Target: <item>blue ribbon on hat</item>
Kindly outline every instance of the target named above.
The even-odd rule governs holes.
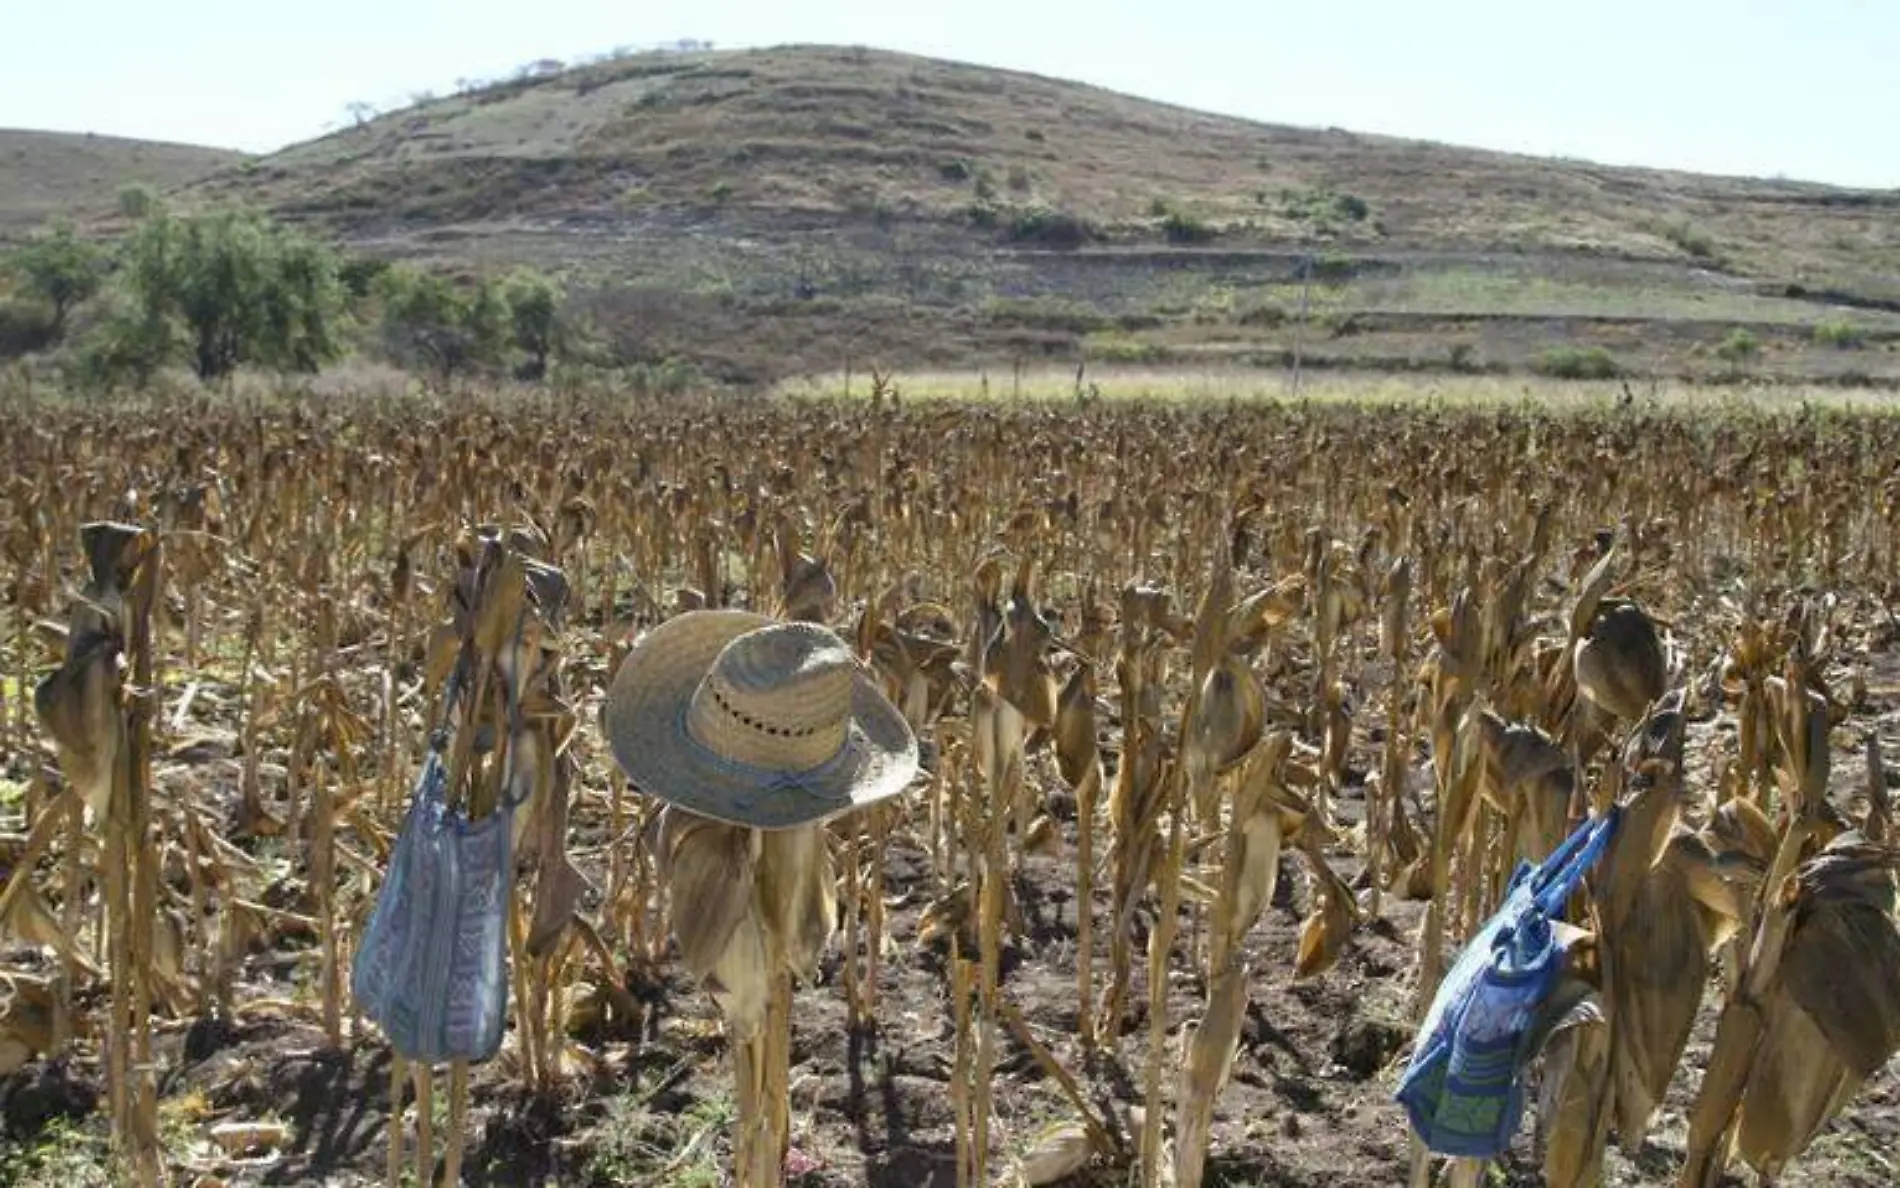
[[[846,740],[831,757],[813,767],[797,770],[763,767],[730,757],[708,747],[687,728],[690,703],[683,703],[675,710],[675,727],[685,745],[705,764],[741,780],[752,790],[752,794],[733,798],[731,804],[740,811],[748,811],[760,797],[787,792],[800,792],[818,799],[843,802],[850,798],[825,788],[826,778],[846,769],[851,749],[850,740],[859,729],[855,721],[846,721]]]

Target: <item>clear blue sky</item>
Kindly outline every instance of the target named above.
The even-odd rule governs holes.
[[[687,37],[732,47],[799,42],[865,44],[1073,78],[1167,101],[1270,121],[1341,127],[1588,160],[1900,187],[1900,0],[1443,0],[1091,0],[958,0],[933,6],[900,0],[633,0],[338,0],[272,5],[260,0],[9,0],[0,21],[0,126],[102,132],[266,151],[323,132],[357,99],[389,106],[420,90],[447,91],[458,78],[496,77],[525,62]]]

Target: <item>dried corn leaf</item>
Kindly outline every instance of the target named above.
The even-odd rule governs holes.
[[[1337,962],[1358,921],[1357,904],[1349,888],[1320,856],[1309,851],[1308,858],[1319,887],[1318,903],[1302,924],[1294,974],[1295,980],[1302,980],[1322,974]]]
[[[1227,953],[1237,950],[1242,937],[1258,920],[1275,894],[1284,839],[1302,828],[1307,810],[1303,800],[1279,784],[1280,770],[1292,745],[1290,736],[1278,732],[1253,752],[1243,772],[1236,793],[1230,829],[1237,831],[1224,877],[1233,881],[1234,896],[1231,914],[1224,927],[1216,920],[1211,952],[1216,966],[1224,964]]]
[[[1765,1028],[1754,1058],[1747,1089],[1737,1115],[1735,1139],[1737,1153],[1762,1175],[1776,1178],[1787,1164],[1804,1151],[1828,1120],[1857,1091],[1863,1080],[1835,1056],[1817,1021],[1798,1006],[1786,988],[1778,986],[1771,990],[1764,1005]]]
[[[1613,947],[1611,995],[1616,1026],[1613,1038],[1615,1098],[1619,1146],[1627,1152],[1639,1151],[1684,1051],[1708,981],[1710,943],[1701,907],[1691,893],[1690,865],[1696,861],[1693,840],[1680,835],[1661,861],[1642,879],[1627,918],[1619,928],[1605,931]]]
[[[1019,1183],[1026,1188],[1037,1188],[1058,1183],[1079,1173],[1090,1161],[1092,1149],[1086,1126],[1079,1121],[1065,1121],[1054,1124],[1031,1136],[1027,1149],[1018,1159],[1015,1171]]]
[[[54,1001],[50,986],[45,980],[18,974],[0,975],[0,1076],[8,1075],[36,1057],[52,1050]]]
[[[1600,1183],[1610,1116],[1608,1097],[1611,1039],[1600,999],[1586,983],[1568,977],[1553,994],[1550,1010],[1554,1022],[1543,1045],[1544,1069],[1538,1114],[1544,1134],[1544,1174],[1547,1188],[1592,1188]]]
[[[1293,575],[1253,594],[1233,606],[1227,612],[1222,635],[1231,649],[1251,653],[1268,634],[1292,621],[1301,609],[1306,583],[1304,575]]]
[[[1894,888],[1889,853],[1848,833],[1805,865],[1799,875],[1801,899],[1779,971],[1789,996],[1825,1035],[1828,1049],[1859,1079],[1874,1075],[1900,1047],[1900,939],[1893,917]]]
[[[221,1123],[211,1126],[207,1133],[212,1142],[228,1156],[252,1155],[286,1147],[292,1137],[290,1128],[285,1123],[266,1121],[240,1121]]]
[[[753,906],[760,841],[755,831],[698,817],[670,806],[661,812],[656,821],[658,840],[656,857],[660,876],[670,890],[673,925],[685,967],[698,978],[709,975]]]
[[[762,832],[757,868],[757,884],[761,915],[778,937],[786,967],[800,980],[810,979],[836,926],[836,877],[823,828],[808,827]]]
[[[125,744],[124,718],[120,712],[120,643],[115,634],[101,633],[75,633],[67,660],[34,689],[34,710],[55,741],[62,770],[82,795],[94,820],[103,820],[110,801],[115,769]]]
[[[1705,831],[1713,851],[1724,860],[1725,865],[1738,866],[1744,865],[1754,871],[1757,879],[1766,873],[1779,845],[1775,829],[1761,809],[1750,799],[1732,798],[1723,803],[1711,816]]]

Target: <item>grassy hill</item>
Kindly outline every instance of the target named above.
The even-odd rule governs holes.
[[[160,190],[172,190],[240,160],[245,155],[234,151],[96,135],[0,129],[0,243],[27,234],[49,219],[63,215],[79,218],[111,207],[121,187],[142,181]]]
[[[529,262],[566,273],[596,328],[624,358],[689,357],[730,378],[757,380],[868,363],[937,368],[1041,359],[1280,366],[1297,348],[1310,365],[1505,371],[1550,365],[1551,351],[1605,349],[1627,373],[1900,376],[1900,191],[1859,191],[1795,182],[1616,168],[1216,116],[1042,77],[871,50],[788,46],[771,50],[633,55],[522,76],[408,108],[265,157],[234,163],[181,189],[181,199],[251,201],[337,234],[363,250],[466,269]]]

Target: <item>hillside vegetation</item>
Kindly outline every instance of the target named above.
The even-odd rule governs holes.
[[[162,190],[176,188],[243,159],[244,155],[236,151],[95,135],[0,129],[0,242],[18,239],[45,221],[64,215],[79,217],[109,210],[119,189],[140,182]]]
[[[1041,207],[1086,221],[1118,240],[1163,240],[1171,213],[1204,225],[1224,241],[1272,246],[1324,234],[1351,247],[1481,252],[1568,251],[1678,263],[1719,264],[1730,271],[1785,280],[1876,285],[1900,272],[1899,196],[1791,182],[1719,178],[1538,159],[1384,137],[1260,124],[1154,103],[1079,84],[892,53],[839,49],[785,49],[634,57],[523,79],[423,104],[265,158],[206,187],[356,226],[624,216],[647,205],[793,215],[875,215],[957,221],[985,202],[1000,213]]]
[[[1054,362],[1143,366],[1338,367],[1385,370],[1900,382],[1900,193],[1612,167],[1217,116],[1037,76],[866,49],[804,46],[748,51],[641,53],[565,67],[548,61],[263,157],[234,162],[175,191],[179,204],[251,204],[379,258],[412,260],[469,279],[526,264],[560,274],[573,296],[570,312],[614,358],[640,366],[687,359],[713,377],[746,384],[873,365],[914,369]]]

